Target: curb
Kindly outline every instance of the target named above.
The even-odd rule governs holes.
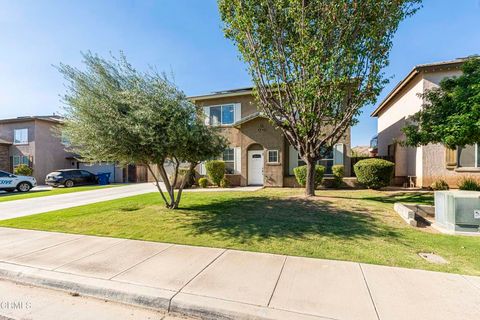
[[[211,320],[332,320],[328,318],[266,307],[202,296],[162,289],[137,285],[123,282],[83,276],[8,263],[0,262],[0,278],[22,284],[59,290],[74,294],[92,297],[165,312]]]
[[[19,283],[48,288],[57,289],[71,293],[109,300],[164,311],[168,311],[171,298],[175,295],[174,291],[141,286],[114,281],[87,277],[35,268],[0,262],[0,278]]]

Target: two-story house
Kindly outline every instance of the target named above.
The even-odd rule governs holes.
[[[390,156],[395,158],[395,174],[397,183],[401,184],[405,181],[414,182],[420,187],[429,187],[436,179],[444,179],[450,186],[454,187],[462,176],[480,176],[480,153],[477,145],[472,145],[454,150],[446,149],[442,144],[431,144],[419,147],[402,147],[401,142],[406,138],[402,130],[410,116],[421,110],[424,102],[421,95],[427,90],[438,87],[442,79],[461,75],[460,68],[465,60],[461,58],[456,60],[432,63],[415,66],[407,76],[401,81],[396,86],[377,107],[371,115],[378,118],[377,144],[379,156]]]
[[[242,186],[251,185],[260,185],[280,187],[296,185],[293,169],[304,164],[297,151],[287,141],[280,130],[273,127],[269,122],[258,110],[253,94],[252,88],[243,88],[245,89],[230,90],[199,96],[190,97],[190,100],[198,106],[200,113],[204,113],[206,125],[219,126],[223,135],[228,139],[230,145],[224,152],[221,158],[225,161],[227,169],[227,176],[232,185]],[[350,128],[344,137],[333,148],[327,157],[318,162],[326,167],[326,175],[331,174],[332,165],[341,164],[345,166],[345,175],[350,176],[350,168],[348,155],[350,150]],[[205,174],[205,168],[202,164],[199,169],[200,174]]]
[[[29,166],[33,169],[33,175],[39,184],[43,184],[48,173],[61,169],[84,169],[96,174],[100,172],[111,172],[111,182],[143,182],[147,180],[146,169],[140,166],[131,165],[124,167],[120,167],[113,163],[97,163],[93,164],[85,162],[76,155],[66,151],[68,142],[64,140],[59,132],[63,121],[61,116],[53,115],[51,116],[31,116],[0,120],[0,170],[11,172],[20,164],[25,164]]]

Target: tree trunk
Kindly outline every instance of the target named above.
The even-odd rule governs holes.
[[[314,161],[310,159],[306,159],[307,171],[306,181],[305,190],[305,195],[306,197],[315,196],[315,161]]]

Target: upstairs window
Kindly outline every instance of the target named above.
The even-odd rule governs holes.
[[[209,107],[209,123],[212,125],[230,125],[234,123],[235,113],[235,108],[233,104],[227,104],[229,105],[225,105],[215,106]]]
[[[23,144],[28,144],[28,128],[23,128],[25,129],[15,129],[14,132],[14,144],[18,145]]]
[[[463,148],[458,148],[458,167],[472,168],[476,168],[480,167],[480,160],[479,153],[480,151],[478,147],[478,144],[468,145]]]

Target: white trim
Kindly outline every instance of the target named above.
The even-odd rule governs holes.
[[[235,103],[234,106],[234,123],[236,123],[240,121],[241,119],[241,103]]]
[[[344,145],[343,143],[339,143],[335,145],[333,151],[333,164],[336,165],[343,165],[344,163]]]
[[[234,169],[236,174],[241,174],[241,148],[239,147],[235,147],[234,150]]]
[[[205,125],[207,125],[207,127],[210,123],[210,108],[208,107],[203,107],[204,114],[205,118]]]

